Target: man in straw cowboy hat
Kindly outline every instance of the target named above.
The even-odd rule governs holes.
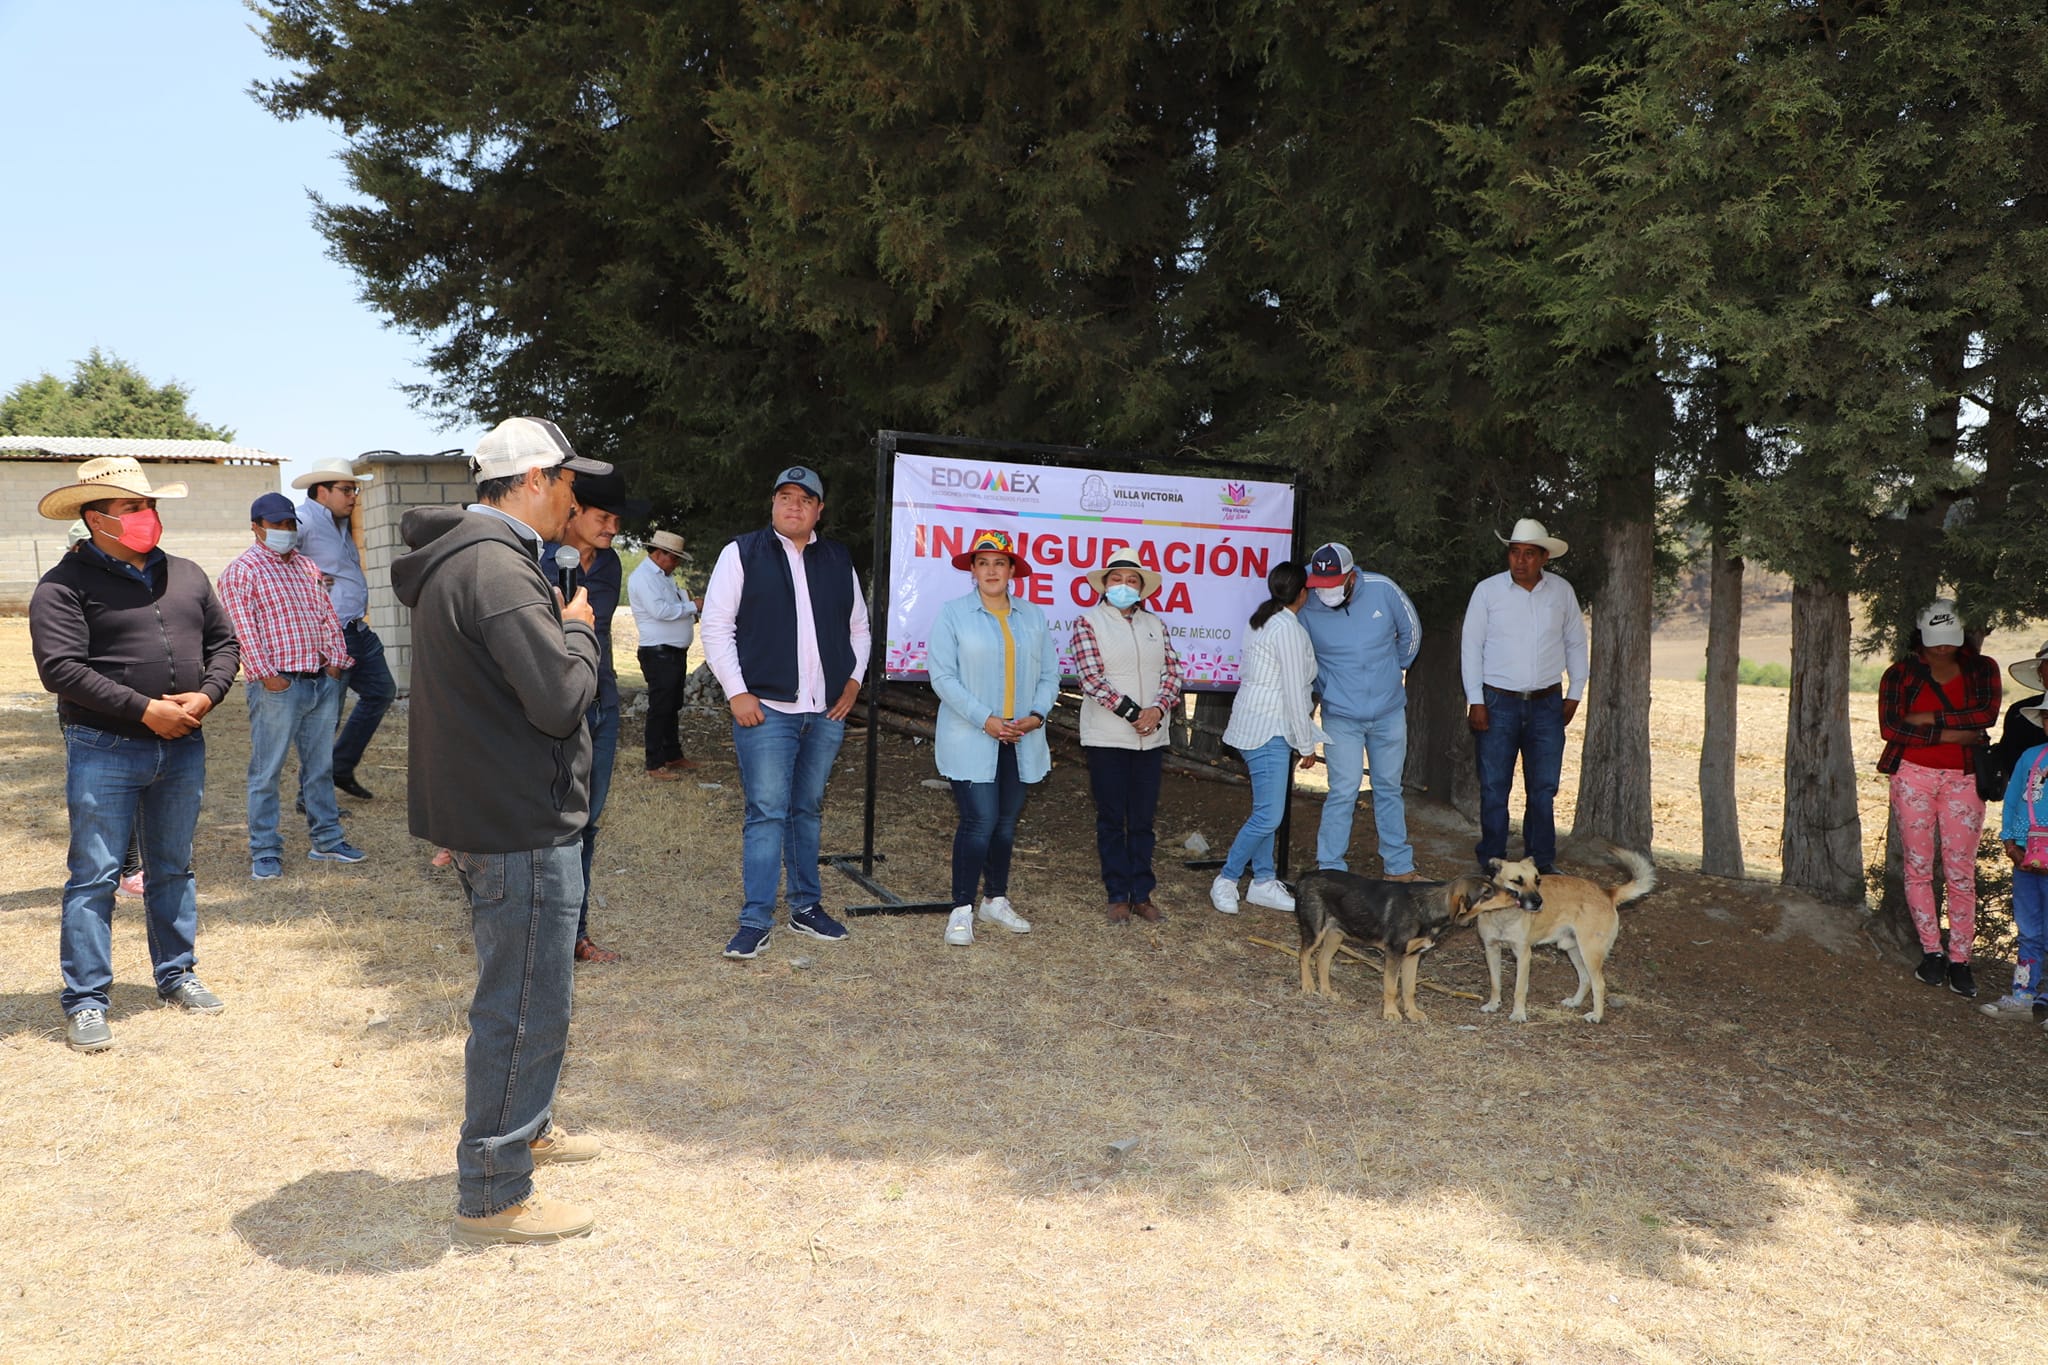
[[[1522,828],[1524,852],[1545,874],[1555,872],[1556,840],[1553,805],[1561,774],[1565,729],[1575,714],[1587,682],[1587,639],[1577,597],[1566,580],[1545,572],[1546,563],[1565,554],[1569,546],[1533,518],[1521,518],[1509,536],[1496,536],[1508,546],[1508,570],[1481,581],[1473,591],[1463,623],[1461,662],[1480,785],[1481,831],[1476,853],[1481,868],[1506,854],[1509,799],[1517,757],[1521,759],[1526,801]]]
[[[645,726],[645,769],[650,779],[678,780],[682,770],[694,768],[696,763],[682,755],[678,721],[687,673],[687,658],[701,604],[679,588],[672,577],[681,564],[690,560],[683,537],[671,531],[657,531],[648,540],[646,557],[629,578],[627,594],[639,636],[638,659],[647,685],[648,709]]]
[[[292,487],[308,495],[298,506],[299,553],[318,568],[328,589],[352,663],[344,676],[345,688],[357,698],[333,743],[333,785],[337,790],[359,800],[374,799],[358,778],[358,766],[398,690],[385,659],[383,644],[370,625],[368,584],[354,535],[362,488],[373,482],[373,476],[356,474],[348,460],[329,458],[293,480]]]
[[[206,777],[202,721],[232,686],[240,658],[231,622],[202,570],[191,561],[163,553],[157,501],[186,497],[184,483],[153,486],[137,460],[99,457],[80,466],[74,481],[44,496],[37,511],[52,521],[82,520],[91,537],[43,576],[30,602],[33,653],[43,685],[57,696],[66,749],[66,801],[71,832],[59,935],[68,1045],[85,1052],[110,1048],[111,922],[124,854],[139,824],[146,875],[144,903],[156,990],[165,1002],[198,1012],[217,1013],[223,1004],[195,975],[197,910],[190,855]]]
[[[846,546],[816,533],[824,508],[822,481],[809,467],[790,466],[774,476],[769,526],[739,536],[721,550],[705,595],[703,633],[706,658],[729,701],[736,757],[746,801],[743,831],[743,909],[723,956],[743,960],[757,957],[770,939],[779,884],[786,869],[790,929],[825,942],[843,941],[848,930],[823,910],[818,868],[823,796],[867,662],[870,631],[861,587]]]

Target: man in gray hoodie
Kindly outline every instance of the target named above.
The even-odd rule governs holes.
[[[560,537],[573,509],[577,474],[609,474],[612,466],[577,456],[552,422],[512,417],[479,440],[471,459],[479,500],[465,509],[419,507],[402,518],[401,535],[411,550],[393,564],[392,585],[413,616],[408,769],[410,828],[416,836],[451,850],[471,906],[477,973],[465,1059],[466,1105],[458,1148],[457,1240],[469,1243],[553,1242],[591,1230],[590,1212],[533,1191],[536,1164],[591,1160],[600,1145],[551,1129],[551,1114],[570,1018],[575,934],[582,889],[581,834],[586,821],[592,753],[584,716],[598,688],[599,649],[585,592],[564,603],[539,559],[542,542]]]

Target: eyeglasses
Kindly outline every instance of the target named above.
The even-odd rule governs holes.
[[[359,486],[352,484],[336,484],[331,486],[336,493],[345,496],[354,497],[359,495]]]

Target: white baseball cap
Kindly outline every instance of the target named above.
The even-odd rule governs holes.
[[[577,455],[557,424],[544,419],[517,417],[505,419],[478,441],[469,461],[476,482],[520,475],[530,470],[562,466],[580,473],[603,475],[612,473],[613,465]]]
[[[1922,644],[1928,646],[1961,646],[1965,641],[1964,625],[1952,599],[1938,598],[1924,606],[1918,614],[1916,622]]]

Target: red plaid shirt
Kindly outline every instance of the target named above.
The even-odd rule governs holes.
[[[1880,733],[1886,742],[1876,770],[1885,773],[1895,772],[1907,751],[1935,746],[1937,732],[1942,729],[1988,729],[2000,719],[2001,677],[1997,662],[1980,654],[1959,657],[1964,694],[1961,706],[1951,709],[1943,696],[1926,692],[1927,682],[1915,662],[1895,662],[1882,675],[1879,692]],[[1933,726],[1918,726],[1905,723],[1904,716],[1922,711],[1941,712]]]
[[[301,553],[283,557],[262,544],[252,545],[222,570],[216,590],[232,621],[240,642],[242,670],[246,676],[257,681],[284,673],[314,673],[328,667],[349,668],[354,663],[317,567]]]
[[[1084,695],[1113,711],[1124,697],[1109,682],[1092,623],[1084,615],[1076,618],[1072,642],[1075,669]],[[1153,699],[1136,699],[1141,707],[1155,707],[1169,715],[1179,702],[1183,680],[1182,665],[1168,635],[1162,638],[1164,648],[1164,666],[1159,694]]]

